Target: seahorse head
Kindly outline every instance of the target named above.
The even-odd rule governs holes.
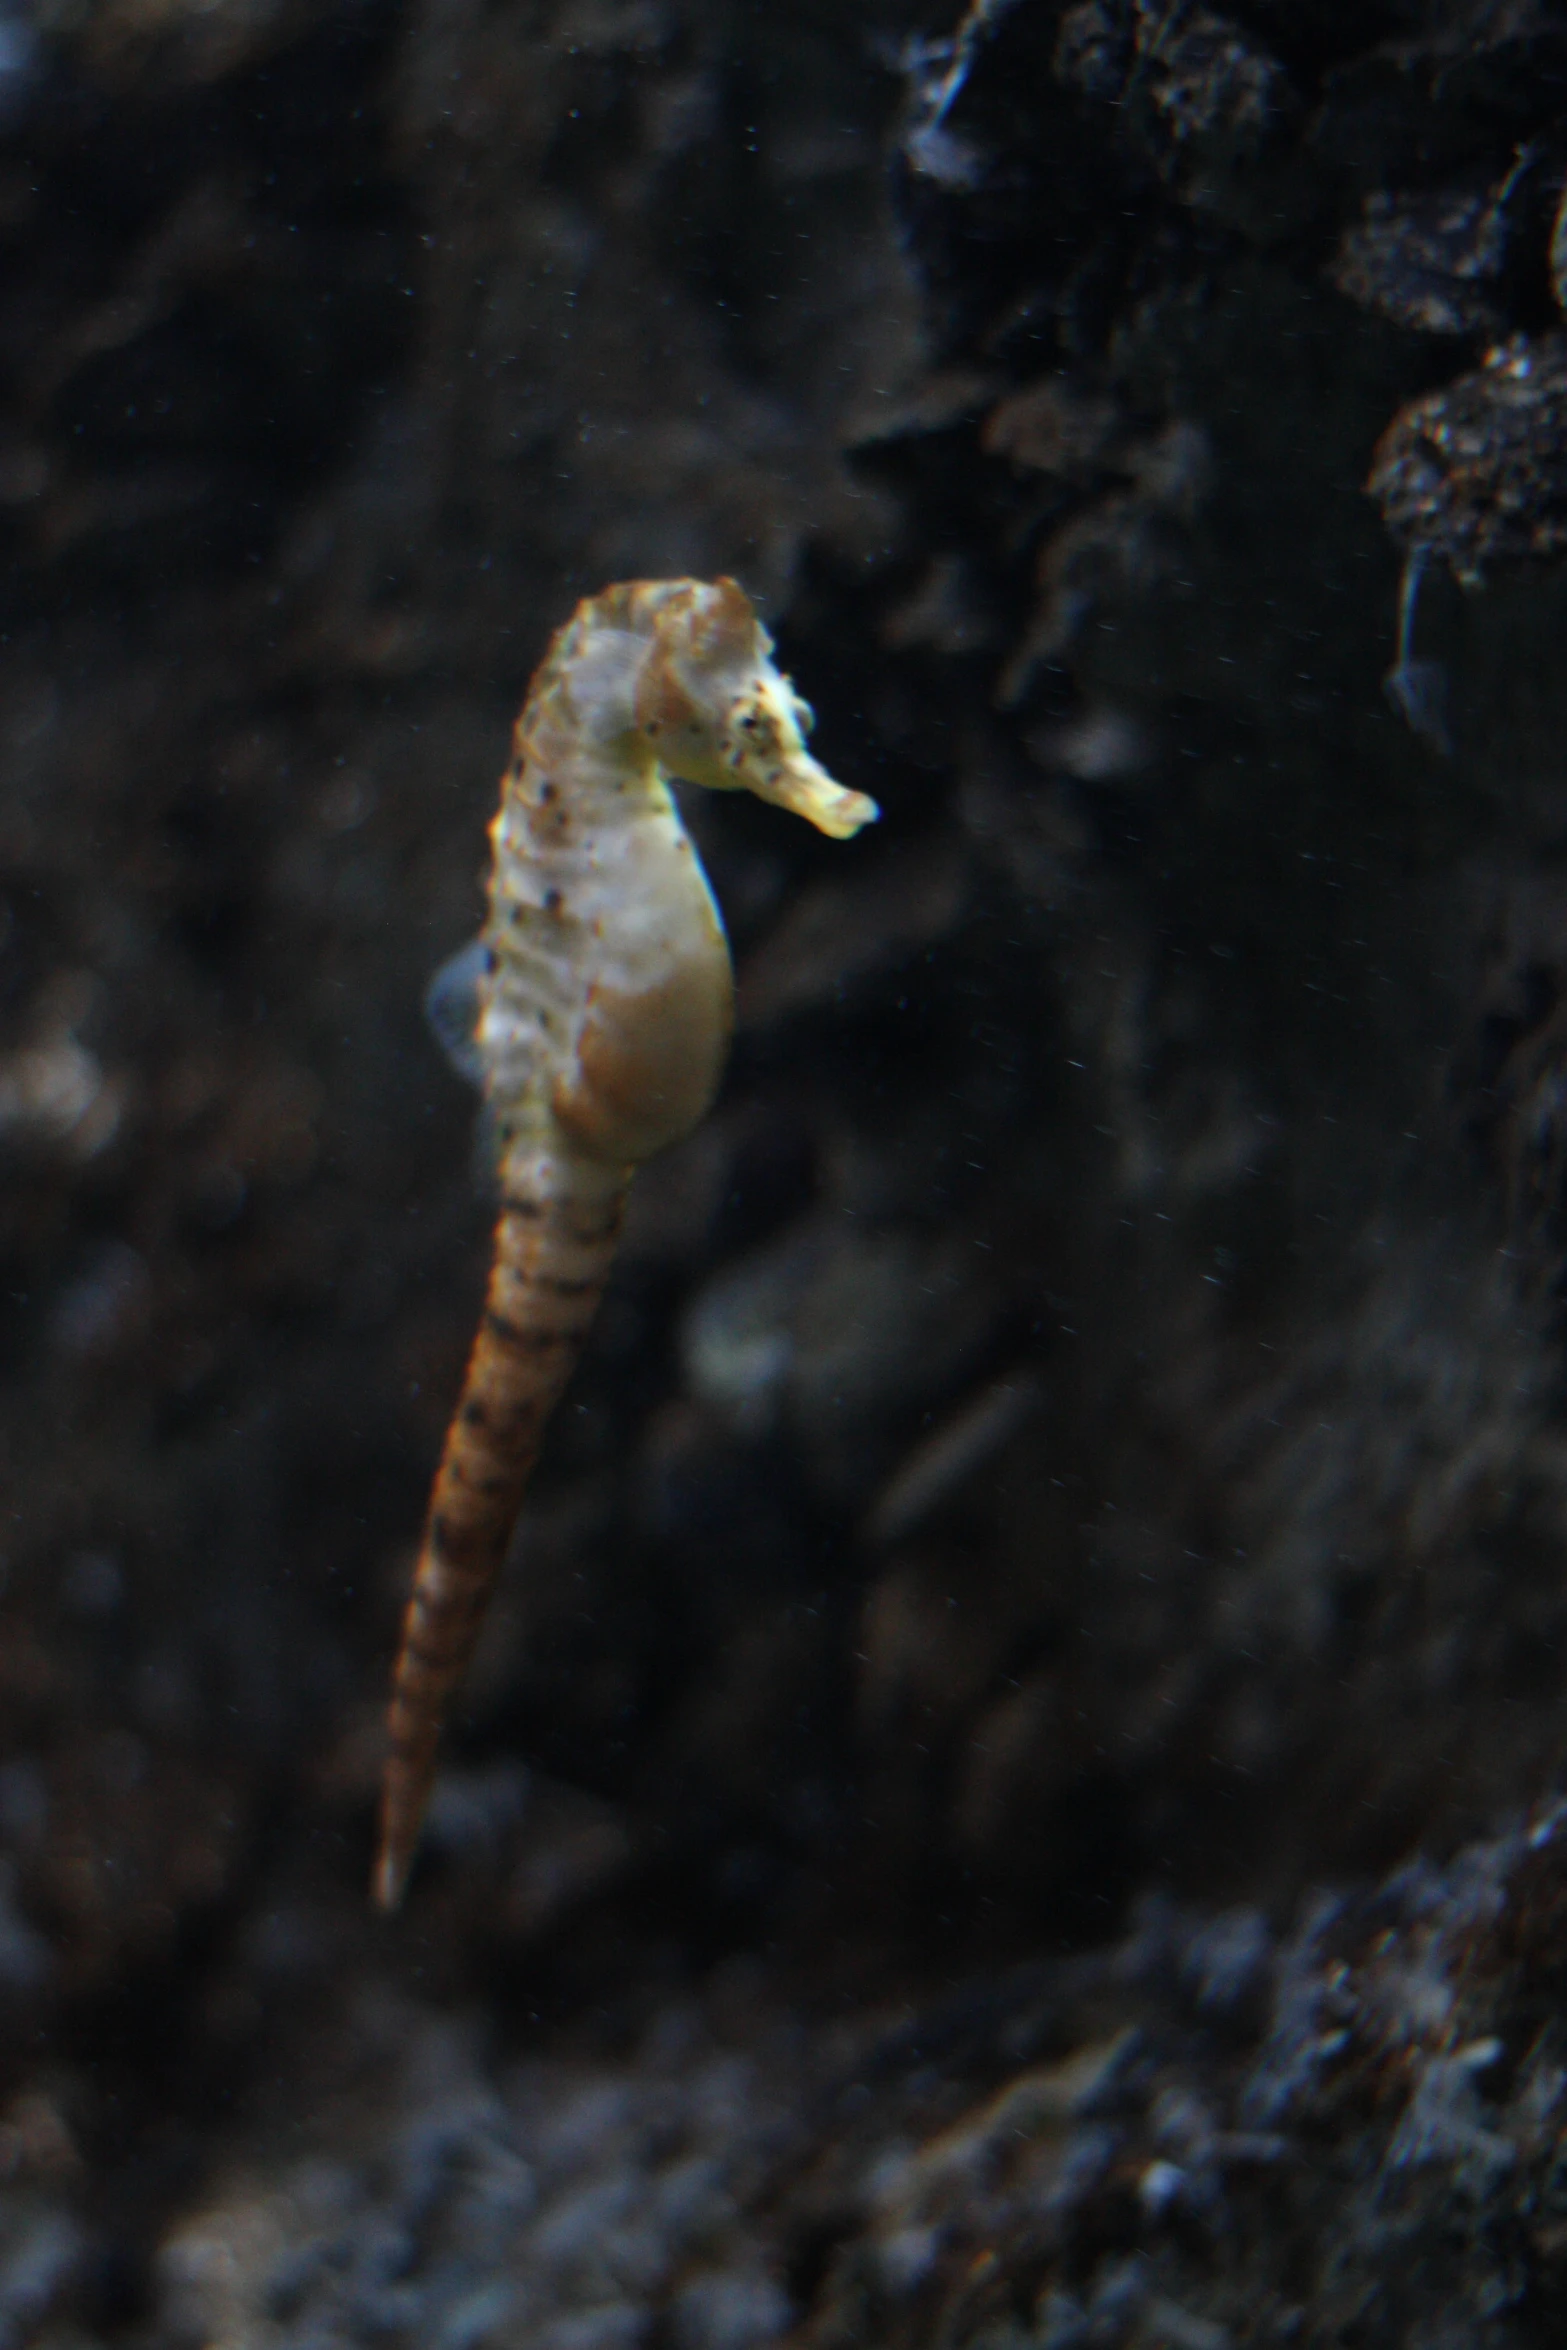
[[[666,771],[682,780],[718,790],[744,789],[800,815],[830,837],[848,838],[880,813],[874,800],[838,785],[808,752],[804,737],[813,722],[812,711],[772,663],[772,642],[740,585],[728,577],[711,584],[693,581],[659,583],[651,609],[652,643],[640,670],[635,691],[635,716],[652,755]]]

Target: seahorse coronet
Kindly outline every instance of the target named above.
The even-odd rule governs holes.
[[[432,1784],[444,1707],[467,1665],[550,1414],[571,1372],[607,1279],[633,1168],[697,1125],[720,1085],[733,1021],[733,974],[720,914],[669,789],[670,777],[721,791],[746,790],[800,814],[830,837],[847,838],[879,814],[874,802],[837,784],[804,747],[812,712],[772,663],[772,643],[739,583],[726,579],[622,582],[583,602],[551,642],[525,700],[493,825],[489,913],[479,955],[461,978],[479,1005],[471,1049],[498,1142],[500,1209],[485,1307],[435,1480],[393,1680],[374,1894],[386,1910],[401,1901]]]

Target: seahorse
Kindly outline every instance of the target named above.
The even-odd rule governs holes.
[[[374,1898],[387,1911],[401,1902],[432,1784],[445,1705],[467,1666],[550,1416],[577,1359],[605,1285],[634,1168],[696,1126],[719,1086],[733,1023],[733,973],[720,913],[668,787],[671,778],[717,790],[747,790],[802,816],[830,838],[848,838],[880,813],[874,800],[838,785],[805,748],[813,713],[772,662],[773,645],[740,585],[727,579],[622,582],[584,601],[552,641],[523,705],[491,835],[493,854],[473,1047],[494,1132],[500,1204],[485,1305],[433,1488],[393,1677]]]

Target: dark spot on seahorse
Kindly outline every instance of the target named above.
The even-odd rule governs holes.
[[[477,1428],[485,1427],[488,1423],[488,1416],[485,1406],[481,1401],[474,1399],[464,1404],[461,1410],[461,1419],[465,1425]]]
[[[514,1481],[510,1473],[495,1471],[474,1471],[460,1458],[448,1469],[448,1474],[466,1490],[482,1497],[489,1497],[511,1491]]]
[[[564,1219],[567,1232],[573,1242],[582,1248],[595,1248],[617,1236],[623,1219],[618,1209],[609,1218],[590,1224],[568,1218]]]
[[[560,912],[563,902],[563,896],[559,888],[553,886],[546,889],[542,902],[544,911],[551,916]]]
[[[394,1712],[389,1729],[389,1741],[394,1754],[400,1758],[421,1756],[431,1736],[424,1720],[403,1719],[400,1708]]]
[[[429,1672],[437,1673],[446,1669],[450,1661],[448,1642],[431,1643],[420,1639],[416,1632],[407,1640],[405,1654],[417,1665]]]
[[[551,805],[558,796],[558,788],[550,779],[545,779],[540,782],[538,793],[538,798],[541,805]]]

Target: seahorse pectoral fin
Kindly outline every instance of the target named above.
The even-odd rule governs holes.
[[[701,1119],[718,1089],[734,1021],[733,983],[725,951],[685,958],[662,983],[634,993],[599,985],[592,990],[573,1071],[557,1083],[552,1102],[555,1116],[572,1142],[589,1157],[609,1164],[636,1165],[689,1132]]]
[[[469,1083],[481,1088],[485,1081],[485,1063],[477,1041],[477,1031],[483,1006],[483,988],[491,967],[490,951],[482,937],[476,937],[447,958],[431,977],[422,1000],[426,1022],[452,1068]]]

